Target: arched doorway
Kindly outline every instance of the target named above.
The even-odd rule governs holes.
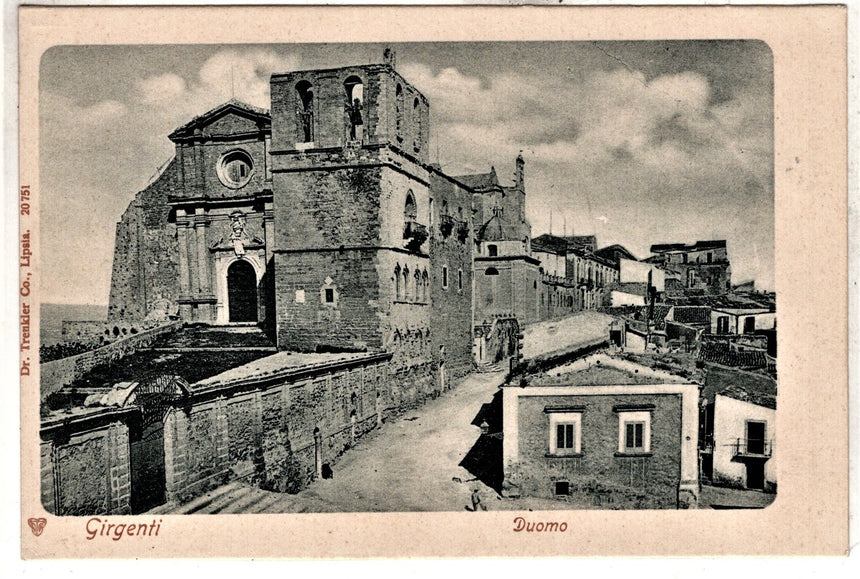
[[[257,282],[255,268],[247,260],[238,260],[229,266],[227,273],[228,306],[229,310],[229,322],[258,322],[257,294]]]
[[[133,386],[123,406],[137,406],[141,409],[140,415],[129,423],[130,495],[130,507],[133,515],[145,512],[165,502],[166,479],[164,419],[169,410],[179,401],[187,397],[189,389],[188,383],[179,376],[165,375],[157,375],[141,381]]]

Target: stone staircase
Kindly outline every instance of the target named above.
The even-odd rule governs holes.
[[[203,514],[270,513],[297,512],[296,500],[289,494],[266,491],[240,482],[234,481],[213,490],[184,504],[167,503],[150,510],[147,514]]]
[[[493,363],[488,363],[486,362],[477,364],[476,372],[481,373],[491,373],[502,372],[507,370],[507,365],[505,360]]]

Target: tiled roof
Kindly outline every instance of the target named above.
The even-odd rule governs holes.
[[[564,255],[567,253],[568,245],[566,239],[548,234],[544,234],[532,239],[531,244],[532,251],[538,251],[560,255]]]
[[[624,247],[618,244],[614,244],[597,250],[593,253],[599,257],[615,262],[616,261],[616,254],[620,254],[624,259],[629,259],[634,261],[638,261],[636,257],[628,250]]]
[[[739,351],[733,350],[727,342],[712,342],[708,341],[701,344],[698,357],[699,361],[716,363],[724,366],[746,368],[768,368],[768,361],[765,352],[755,350]]]
[[[661,244],[652,245],[650,249],[651,253],[659,253],[673,251],[695,251],[707,249],[722,248],[726,247],[726,240],[707,240],[705,241],[697,241],[695,244],[687,245],[683,243]]]
[[[675,306],[673,312],[673,320],[679,323],[690,324],[709,324],[711,320],[711,308],[707,306]]]
[[[499,183],[494,168],[488,173],[475,174],[455,176],[453,178],[467,186],[469,188],[478,191],[490,189],[499,185]]]

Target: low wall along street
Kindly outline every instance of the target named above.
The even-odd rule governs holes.
[[[291,366],[282,360],[299,358],[303,355],[283,352],[273,355],[269,367],[258,365],[256,375],[239,368],[189,386],[178,377],[164,376],[130,386],[117,406],[75,410],[70,414],[44,420],[41,430],[41,462],[42,500],[46,510],[57,515],[127,514],[144,512],[168,501],[183,503],[229,480],[242,479],[271,490],[296,492],[322,473],[361,436],[381,424],[384,417],[439,393],[439,388],[423,392],[413,387],[415,375],[389,373],[390,353],[334,354],[311,354]]]

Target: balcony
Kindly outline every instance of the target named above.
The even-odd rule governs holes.
[[[458,239],[463,244],[468,238],[470,230],[468,222],[464,221],[457,221],[457,226],[456,230]]]
[[[440,215],[440,223],[439,227],[441,234],[445,237],[450,236],[454,228],[455,223],[455,219],[451,215],[445,214]]]
[[[738,438],[732,445],[733,448],[732,453],[733,458],[738,459],[765,459],[771,458],[773,442],[772,440],[752,439],[746,439]]]
[[[412,221],[407,221],[404,228],[403,239],[407,240],[405,244],[406,249],[413,252],[419,252],[422,245],[428,236],[428,231],[425,225]]]

